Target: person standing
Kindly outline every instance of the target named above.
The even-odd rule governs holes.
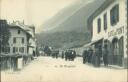
[[[62,51],[62,59],[64,59],[64,51]]]
[[[104,66],[108,66],[108,50],[107,46],[104,46],[103,51],[103,58]]]
[[[91,63],[93,52],[92,48],[90,48],[89,51],[88,59],[88,63]]]
[[[94,67],[96,62],[96,60],[95,62],[96,58],[96,51],[97,50],[93,49],[93,53],[91,62]]]
[[[82,55],[83,59],[83,64],[85,64],[87,60],[87,50],[84,50]]]
[[[95,59],[96,57],[95,61],[95,65],[96,67],[100,67],[100,56],[99,49],[96,49],[96,52],[95,57],[96,55]]]
[[[67,62],[68,56],[68,50],[66,50],[65,53],[65,59]]]
[[[71,51],[73,52],[73,62],[76,57],[76,51],[75,50]]]
[[[57,60],[58,56],[58,51],[55,51],[55,57]]]

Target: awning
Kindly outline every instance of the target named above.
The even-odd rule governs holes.
[[[96,40],[89,43],[83,46],[83,48],[88,48],[92,46],[94,44],[98,42],[103,40],[103,38]]]
[[[103,40],[105,38],[101,38],[101,39],[96,40],[92,42],[91,41],[91,45],[92,45]]]
[[[89,47],[90,45],[91,47],[91,42],[83,46],[85,48]]]

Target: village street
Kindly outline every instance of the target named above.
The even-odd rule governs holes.
[[[65,61],[65,60],[60,58],[56,59],[54,59],[50,57],[39,57],[33,61],[27,66],[22,70],[17,72],[2,72],[1,75],[2,75],[1,78],[2,82],[127,82],[127,70],[125,69],[117,69],[108,67],[108,68],[101,66],[103,67],[98,68],[94,68],[93,66],[86,64],[82,64],[82,58],[76,58],[74,62],[72,61]]]

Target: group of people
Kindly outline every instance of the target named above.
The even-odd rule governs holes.
[[[66,52],[62,51],[62,59],[66,58],[65,59],[66,61],[69,60],[70,61],[74,61],[74,60],[76,56],[76,51],[74,50],[68,50],[64,51]]]
[[[108,66],[108,51],[107,46],[105,46],[101,49],[98,48],[94,49],[90,48],[89,50],[84,50],[82,55],[83,59],[83,63],[85,64],[87,62],[91,64],[96,67],[100,67],[101,61],[101,59],[103,59],[104,65],[107,66]]]
[[[52,51],[51,56],[52,54],[52,57],[57,59],[59,54],[59,50],[54,50],[56,51]]]
[[[76,56],[76,51],[74,50],[68,49],[70,50],[62,51],[61,55],[59,50],[55,50],[51,51],[51,54],[50,54],[52,57],[57,59],[59,56],[63,59],[65,59],[67,62],[67,60],[71,61],[75,61],[74,60]]]
[[[93,49],[91,48],[84,50],[82,56],[83,58],[83,62],[84,64],[88,62],[89,63],[96,67],[100,67],[101,61],[101,59],[103,59],[104,65],[107,66],[108,66],[108,50],[107,46],[102,47],[104,48],[97,48]],[[60,55],[63,60],[65,57],[66,62],[68,59],[70,61],[74,61],[74,60],[76,57],[76,51],[74,50],[69,49],[61,52],[63,53],[61,54]],[[44,51],[48,56],[52,56],[54,58],[58,58],[59,54],[59,50],[55,50],[53,51],[46,47],[44,50],[46,51]]]

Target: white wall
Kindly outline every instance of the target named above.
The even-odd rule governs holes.
[[[17,48],[22,47],[24,47],[24,54],[27,54],[27,36],[25,32],[20,29],[20,34],[18,34],[18,32],[19,28],[15,28],[11,27],[13,28],[9,27],[11,28],[9,29],[11,33],[11,38],[9,40],[10,49],[10,53],[13,54],[13,47],[19,47]],[[13,40],[14,37],[18,38],[17,39],[16,43],[14,45]],[[24,38],[24,43],[25,44],[21,43],[21,39],[19,38]],[[18,48],[18,50],[19,50],[19,49]]]
[[[111,41],[112,41],[112,40],[114,37],[121,38],[119,37],[124,36],[124,57],[127,57],[126,50],[127,50],[126,46],[127,42],[126,38],[127,40],[127,34],[126,36],[127,32],[127,9],[126,11],[127,7],[127,6],[126,2],[127,4],[126,0],[115,0],[115,2],[113,3],[100,14],[93,20],[93,34],[92,41],[96,41],[102,38],[107,39]],[[110,10],[117,4],[119,4],[119,21],[116,25],[112,26],[111,27],[110,20]],[[109,36],[108,33],[112,32],[110,31],[117,32],[115,31],[119,28],[121,28],[125,31],[123,33],[114,35],[115,36]],[[103,22],[104,24],[103,17],[106,12],[107,14],[107,28],[106,32],[104,29]],[[99,34],[97,31],[97,22],[100,17],[101,19],[101,31]]]
[[[108,32],[112,31],[113,30],[117,30],[115,29],[119,28],[123,26],[126,27],[126,19],[125,15],[126,11],[125,10],[125,6],[126,6],[124,1],[126,0],[117,0],[112,4],[105,10],[93,20],[93,36],[92,41],[95,41],[101,38],[110,38],[108,36]],[[117,4],[119,3],[119,13],[120,11],[119,16],[119,23],[118,21],[117,25],[113,26],[111,26],[110,21],[110,10]],[[103,22],[103,17],[106,12],[107,14],[107,24],[108,22],[107,27],[108,27],[106,32],[105,32],[103,24],[104,20]],[[101,32],[99,33],[97,33],[97,21],[100,17],[101,19]]]
[[[36,42],[34,38],[30,38],[29,42],[31,47],[29,47],[29,54],[33,54],[33,51],[37,52],[36,51]]]

